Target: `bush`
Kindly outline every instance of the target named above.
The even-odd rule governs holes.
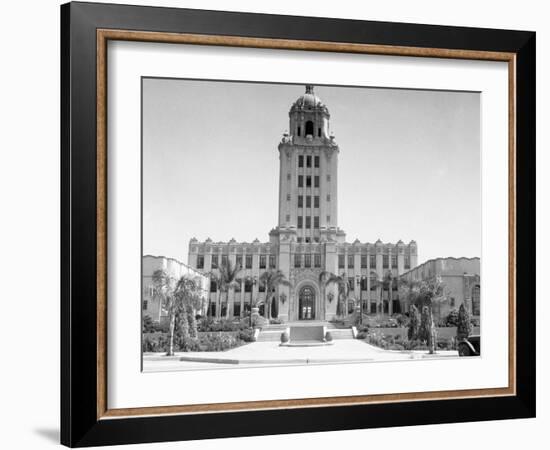
[[[366,339],[368,335],[368,331],[359,331],[356,337],[358,339],[362,339],[362,340]]]
[[[143,335],[142,344],[142,352],[166,352],[168,349],[168,337],[165,333],[159,332],[154,332],[152,333],[148,333]]]
[[[289,335],[287,331],[284,331],[281,335],[280,337],[281,343],[287,343],[289,340]]]
[[[369,326],[368,324],[364,324],[357,327],[358,332],[363,332],[367,333],[369,330]]]
[[[198,326],[198,331],[203,332],[222,332],[237,331],[248,328],[249,322],[248,320],[243,320],[236,322],[228,319],[224,319],[216,320],[212,318],[208,317],[199,321]]]
[[[155,331],[155,326],[150,316],[149,315],[145,315],[142,319],[142,333],[150,333]]]
[[[198,343],[199,348],[200,346],[200,351],[210,351],[214,352],[227,350],[238,346],[239,342],[236,337],[232,334],[219,332],[207,332],[199,336]]]
[[[330,342],[332,342],[333,338],[331,333],[332,332],[328,331],[325,334],[325,341]]]
[[[424,343],[421,341],[417,339],[413,340],[409,340],[404,342],[403,345],[405,350],[428,350],[428,346]]]
[[[480,325],[480,320],[476,318],[472,318],[471,321],[470,321],[473,327],[479,327]]]
[[[399,327],[407,327],[409,323],[409,319],[406,315],[402,314],[398,314],[394,316],[394,317]]]
[[[462,304],[459,309],[458,317],[457,332],[456,336],[458,340],[465,339],[471,334],[472,330],[472,326],[468,310],[464,306],[464,304]]]
[[[273,318],[269,320],[269,323],[272,324],[283,324],[283,321],[281,319],[277,318]]]
[[[420,318],[418,310],[415,305],[412,305],[410,312],[410,316],[408,328],[408,340],[416,340],[418,337],[419,326],[420,322]]]
[[[242,341],[247,343],[256,341],[255,340],[254,333],[254,329],[248,328],[250,329],[241,330],[237,332],[236,337],[238,339]]]

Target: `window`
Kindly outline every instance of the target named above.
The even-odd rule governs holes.
[[[314,216],[314,229],[319,229],[319,216]]]
[[[318,156],[314,156],[314,166],[315,168],[319,168],[320,166],[320,157]],[[320,137],[320,134],[319,135]]]
[[[291,179],[291,174],[289,173],[287,173],[287,180],[290,181]]]
[[[455,299],[456,298],[452,297],[450,299],[450,307],[453,308],[455,307]]]
[[[376,268],[376,256],[374,255],[369,255],[370,262],[369,260],[370,269],[371,268]]]
[[[320,268],[321,266],[321,255],[319,254],[315,254],[314,257],[314,267],[316,268]]]
[[[350,290],[354,290],[355,280],[355,278],[353,277],[348,277],[348,285]]]
[[[319,208],[319,202],[320,204],[319,197],[320,196],[314,196],[314,206],[315,208]]]
[[[306,167],[309,168],[311,167],[311,161],[312,163],[311,159],[312,159],[311,155],[307,155],[306,158]]]
[[[367,256],[365,255],[361,255],[361,268],[367,268]]]
[[[329,174],[328,173],[326,177],[328,183],[329,182],[331,181],[331,175]]]
[[[240,293],[241,291],[241,281],[240,279],[236,279],[237,282],[234,287],[234,292],[236,293]]]
[[[327,215],[326,218],[327,223],[330,223],[331,216],[329,215]]]
[[[236,258],[236,265],[242,268],[243,264],[242,265],[243,258],[242,260],[242,255],[237,255]]]
[[[228,264],[228,255],[222,255],[221,262],[222,260],[222,266],[227,266]]]
[[[330,194],[327,194],[326,199],[327,202],[330,202],[331,201],[331,197]]]
[[[314,187],[318,188],[320,184],[319,176],[315,176],[314,179]]]
[[[311,208],[311,196],[306,196],[306,206],[307,208]]]
[[[212,280],[210,282],[210,292],[214,292],[213,293],[217,291],[217,285],[216,281]]]
[[[475,285],[472,290],[472,313],[475,317],[480,315],[480,287],[479,285]]]
[[[306,127],[305,132],[306,136],[308,135],[312,135],[313,137],[314,131],[314,125],[312,121],[307,121],[306,123]]]
[[[287,194],[287,201],[290,201],[291,199],[291,194]]]
[[[143,310],[147,310],[148,306],[148,301],[146,300],[143,301],[143,307],[142,305]]]
[[[260,259],[259,264],[260,269],[265,269],[266,267],[266,255],[260,255]]]
[[[368,278],[366,277],[362,277],[360,282],[361,288],[361,290],[366,291],[368,288]]]
[[[303,207],[303,197],[304,196],[300,195],[298,197],[298,207]]]
[[[297,240],[298,243],[302,243],[303,242],[303,238],[302,237],[298,237]]]
[[[258,291],[263,293],[264,291],[265,293],[266,288],[265,284],[261,283],[260,282]]]
[[[406,269],[410,269],[410,257],[409,255],[405,255],[404,260],[404,268]]]
[[[246,255],[246,259],[245,260],[246,264],[246,268],[248,269],[252,268],[252,255]]]
[[[304,257],[304,267],[306,268],[310,268],[311,266],[311,254],[305,254]]]
[[[344,268],[345,266],[345,259],[344,255],[338,255],[338,267],[340,268]]]
[[[306,176],[306,187],[311,187],[311,176]]]
[[[298,158],[298,167],[300,167],[300,168],[304,166],[304,159],[303,155],[299,155]]]
[[[298,219],[297,224],[298,228],[301,229],[303,228],[303,218],[304,217],[300,216],[296,219]]]
[[[246,279],[248,280],[245,280],[245,284],[244,289],[245,287],[245,293],[249,293],[252,292],[252,281],[250,279]]]
[[[275,268],[276,266],[276,262],[275,255],[270,255],[269,258],[269,267],[271,268]]]
[[[311,227],[311,218],[310,216],[306,216],[306,223],[305,225],[306,229],[310,229]]]
[[[348,268],[354,268],[354,255],[348,255]]]
[[[389,255],[383,255],[383,268],[389,268]]]
[[[320,243],[320,238],[318,237],[314,237],[314,242],[318,243],[319,241]]]
[[[303,175],[299,175],[298,178],[298,187],[303,187]]]
[[[240,303],[235,303],[233,307],[233,313],[234,317],[240,317],[241,313],[241,307]]]
[[[321,137],[321,128],[318,128],[318,137]]]
[[[300,136],[301,136],[301,128],[302,127],[298,126],[297,131],[297,135]]]
[[[375,291],[376,289],[377,279],[375,275],[371,275],[370,280],[370,287],[371,291]]]
[[[197,268],[199,269],[203,269],[204,267],[204,255],[198,255],[197,258]]]
[[[294,257],[294,267],[297,268],[301,267],[301,254],[295,254]]]
[[[287,214],[285,218],[286,220],[286,222],[290,222],[290,215]]]
[[[397,268],[397,255],[392,255],[391,258],[391,262],[392,268]]]
[[[212,260],[211,267],[214,269],[218,268],[218,255],[212,255]]]
[[[311,241],[309,237],[305,237],[305,243],[310,243]]]

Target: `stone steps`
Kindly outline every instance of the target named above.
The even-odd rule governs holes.
[[[333,340],[348,339],[354,339],[352,328],[337,328],[333,325],[326,322],[291,322],[293,323],[271,325],[263,327],[258,336],[257,342],[276,342],[280,341],[281,335],[288,327],[290,330],[290,338],[291,342],[310,341],[323,341],[323,327],[326,327],[332,336]]]

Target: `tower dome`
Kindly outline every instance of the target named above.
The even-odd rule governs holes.
[[[291,112],[299,110],[302,111],[318,110],[322,110],[328,114],[328,110],[321,100],[314,92],[314,85],[306,85],[305,89],[305,93],[298,98],[292,105]]]

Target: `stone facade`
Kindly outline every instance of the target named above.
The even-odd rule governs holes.
[[[479,318],[480,314],[480,258],[439,258],[430,260],[422,264],[403,274],[401,278],[408,281],[427,281],[434,280],[439,276],[444,285],[444,290],[443,297],[434,303],[433,313],[436,318],[444,319],[448,315],[451,310],[459,308],[461,304],[465,304],[465,306],[473,317]],[[403,303],[401,308],[407,311],[409,306]]]
[[[279,286],[276,298],[280,318],[284,320],[329,320],[335,317],[337,305],[337,288],[334,284],[326,286],[318,280],[321,272],[325,271],[346,277],[350,286],[350,297],[345,312],[353,309],[353,304],[363,301],[364,311],[374,312],[381,297],[380,288],[374,286],[373,279],[382,277],[390,270],[396,277],[417,265],[417,242],[383,243],[379,240],[374,243],[346,242],[346,234],[338,225],[338,157],[340,150],[330,129],[330,115],[328,109],[314,92],[313,86],[306,86],[306,92],[293,103],[289,112],[289,132],[285,132],[278,146],[280,167],[278,225],[269,232],[269,242],[262,243],[257,239],[252,242],[214,242],[210,239],[200,242],[193,238],[189,244],[188,264],[196,269],[209,273],[226,260],[242,267],[240,287],[229,292],[229,316],[242,316],[248,309],[252,298],[264,297],[257,280],[262,272],[271,269],[280,269],[291,283],[291,287]],[[211,300],[218,298],[215,289],[210,289]],[[388,292],[384,292],[381,299],[387,304]],[[396,313],[400,304],[393,295]],[[388,306],[379,306],[379,310],[388,312]]]
[[[143,316],[149,316],[156,323],[164,321],[167,317],[166,311],[164,310],[158,297],[154,295],[154,287],[152,277],[156,270],[163,270],[176,281],[183,276],[191,277],[200,286],[204,300],[202,310],[196,312],[205,315],[208,295],[209,279],[201,272],[191,267],[172,258],[168,258],[161,256],[144,255],[142,259],[142,312]]]

